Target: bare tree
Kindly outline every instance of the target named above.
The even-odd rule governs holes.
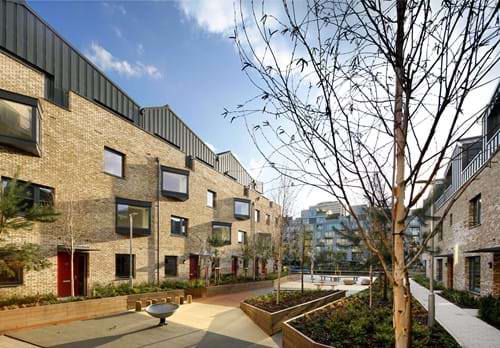
[[[75,221],[79,219],[74,217],[78,214],[85,214],[86,209],[85,208],[81,201],[76,201],[73,193],[71,194],[70,199],[61,206],[62,214],[60,221],[62,225],[58,238],[59,241],[64,249],[70,256],[70,277],[71,297],[75,297],[74,270],[74,258],[77,247],[82,243],[89,241],[85,238],[86,232],[81,223],[75,223]]]
[[[272,195],[273,199],[280,207],[280,214],[276,217],[277,221],[276,232],[274,235],[275,243],[275,252],[278,266],[277,273],[276,305],[280,303],[281,280],[280,282],[284,249],[283,240],[288,220],[293,214],[294,205],[298,193],[298,189],[294,184],[290,177],[286,175],[280,175],[278,185],[273,191]]]
[[[274,2],[241,3],[236,11],[234,39],[245,73],[258,92],[233,110],[225,110],[224,115],[234,120],[242,118],[260,152],[274,169],[298,182],[327,192],[342,204],[353,218],[369,251],[377,256],[393,289],[393,317],[396,347],[411,346],[411,295],[408,280],[408,269],[416,260],[435,231],[431,232],[411,259],[405,258],[404,235],[408,214],[420,201],[447,160],[452,146],[475,125],[484,109],[472,109],[476,104],[468,102],[474,97],[479,98],[487,85],[498,78],[499,43],[498,2],[493,0],[469,0],[434,2],[430,0],[404,0],[388,1],[366,0],[313,0],[297,2],[283,0],[279,9]],[[390,207],[391,234],[380,241],[391,252],[389,265],[352,208],[355,203],[366,199],[371,207]],[[376,195],[381,182],[387,194]],[[455,200],[451,199],[444,211],[443,218]]]

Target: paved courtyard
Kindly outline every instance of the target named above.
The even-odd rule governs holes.
[[[270,338],[239,309],[239,302],[252,296],[271,292],[272,288],[243,292],[198,299],[191,304],[182,305],[173,316],[167,319],[168,325],[163,327],[157,327],[158,319],[153,318],[144,312],[139,313],[131,311],[121,314],[95,319],[80,321],[76,321],[65,324],[22,330],[10,333],[8,337],[0,336],[0,348],[26,348],[35,346],[60,348],[67,347],[117,347],[121,348],[152,347],[184,348],[191,347],[281,347],[281,332]],[[357,292],[367,287],[358,285],[348,286],[339,283],[335,288],[348,290],[348,295]],[[292,281],[282,284],[283,289],[300,289],[300,281]],[[305,289],[315,289],[316,278],[312,282],[310,276],[305,279]],[[327,282],[321,287],[325,289],[331,289]]]

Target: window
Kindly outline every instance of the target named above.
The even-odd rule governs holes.
[[[54,203],[54,189],[49,187],[35,184],[29,184],[25,181],[17,180],[18,185],[21,185],[24,189],[24,199],[20,202],[19,206],[20,212],[26,212],[30,209],[37,205],[45,205],[52,206]],[[7,191],[12,180],[12,179],[3,177],[2,180],[2,187],[4,191]]]
[[[477,256],[476,257],[472,257],[468,258],[469,276],[469,290],[473,292],[480,293],[480,258],[481,257]]]
[[[0,287],[6,287],[19,285],[23,285],[23,268],[9,263],[9,254],[0,254],[0,257],[6,262],[9,267],[15,274],[8,274],[0,271]]]
[[[212,227],[212,236],[213,242],[222,244],[223,245],[227,245],[231,244],[231,224],[229,223],[217,222],[213,222]]]
[[[124,169],[125,155],[109,148],[105,147],[104,150],[104,172],[111,175],[122,178],[124,177]]]
[[[243,258],[243,267],[244,269],[248,269],[249,267],[249,259],[247,258]]]
[[[130,254],[116,254],[115,257],[115,274],[117,278],[129,278],[130,270]],[[135,277],[136,275],[135,268],[136,270],[135,258],[135,254],[132,254],[132,273],[133,271],[132,277],[136,278]]]
[[[175,216],[171,216],[171,234],[176,235],[185,236],[187,235],[188,223],[188,219],[180,217]]]
[[[437,229],[436,235],[437,233],[438,241],[442,241],[443,239],[443,226],[442,221],[437,225],[436,229]]]
[[[255,222],[260,222],[260,211],[256,209],[255,208],[254,214]]]
[[[189,171],[167,167],[162,167],[162,194],[166,197],[175,198],[184,201],[188,199],[189,195],[188,189],[189,175]]]
[[[176,256],[165,256],[165,276],[176,276],[178,275],[177,270],[177,263],[178,257]]]
[[[449,219],[449,225],[452,226],[453,224],[453,214],[450,214]]]
[[[247,244],[247,236],[246,232],[242,231],[238,231],[238,243],[241,244]]]
[[[234,201],[234,214],[235,218],[240,219],[248,219],[250,216],[250,201],[248,200],[235,198]]]
[[[1,90],[0,91],[0,142],[40,156],[40,152],[38,147],[39,143],[39,128],[40,120],[37,108],[37,100],[33,98]]]
[[[470,217],[469,222],[470,220],[470,227],[474,227],[480,225],[481,223],[481,195],[479,194],[471,200],[470,201],[469,205]]]
[[[442,281],[443,275],[443,261],[442,259],[438,259],[437,261],[436,274],[436,280],[438,281]]]
[[[461,169],[464,170],[468,165],[482,149],[482,138],[480,138],[480,139],[473,143],[464,145],[462,151],[462,165]]]
[[[271,221],[271,217],[270,214],[266,214],[266,224],[269,225],[270,225]]]
[[[146,202],[126,199],[120,198],[116,198],[116,233],[128,235],[130,232],[130,214],[133,214],[132,218],[133,220],[133,235],[151,235],[151,202]]]
[[[211,208],[215,208],[216,204],[216,193],[212,191],[208,190],[207,191],[207,206]]]

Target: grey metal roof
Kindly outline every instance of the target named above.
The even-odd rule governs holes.
[[[142,108],[88,59],[65,40],[23,0],[0,0],[0,49],[9,53],[44,73],[45,77],[45,98],[61,106],[68,106],[68,94],[70,90],[97,103],[130,121],[145,130],[163,139],[183,152],[209,165],[233,178],[242,185],[250,186],[259,192],[263,192],[262,184],[255,181],[232,154],[228,152],[217,155],[167,106]]]

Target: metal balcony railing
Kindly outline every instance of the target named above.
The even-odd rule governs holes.
[[[439,209],[452,197],[454,193],[458,191],[471,177],[481,169],[496,152],[500,145],[500,130],[498,130],[492,138],[487,142],[482,151],[477,154],[471,161],[461,172],[458,179],[458,183],[452,183],[435,202],[435,208]]]

